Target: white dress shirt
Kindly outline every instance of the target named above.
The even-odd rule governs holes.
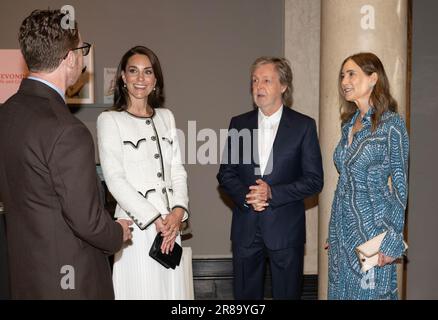
[[[282,115],[283,109],[282,105],[275,113],[270,116],[265,116],[259,108],[258,119],[258,146],[260,166],[260,171],[261,175],[264,175],[268,162],[271,151],[278,129],[279,123]],[[270,169],[265,173],[268,174],[272,171],[272,168],[267,168]]]

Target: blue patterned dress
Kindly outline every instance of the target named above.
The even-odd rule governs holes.
[[[405,123],[397,113],[386,112],[382,115],[381,122],[376,131],[371,132],[371,115],[375,109],[371,108],[362,120],[363,129],[356,133],[350,146],[348,144],[348,135],[359,113],[355,114],[351,120],[342,127],[342,137],[334,153],[334,161],[340,175],[334,197],[329,227],[329,268],[328,299],[366,300],[373,299],[397,299],[397,282],[396,265],[392,264],[381,267],[375,267],[365,273],[361,272],[359,262],[355,250],[357,246],[383,232],[388,231],[381,245],[381,252],[392,257],[401,257],[404,251],[403,237],[404,217],[408,194],[407,185],[409,142]],[[387,184],[390,176],[392,187]]]

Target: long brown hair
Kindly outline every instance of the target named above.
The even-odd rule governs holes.
[[[378,57],[374,54],[369,52],[361,52],[347,57],[343,62],[339,73],[338,86],[341,104],[341,120],[343,124],[351,120],[357,109],[356,103],[345,100],[341,84],[342,80],[341,75],[344,64],[349,60],[354,61],[366,75],[370,76],[371,74],[376,73],[378,77],[377,81],[370,95],[370,103],[374,108],[374,112],[371,117],[372,127],[372,131],[375,131],[379,124],[383,113],[389,110],[390,111],[397,112],[398,103],[391,95],[389,82],[382,63]]]

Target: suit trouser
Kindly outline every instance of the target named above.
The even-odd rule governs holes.
[[[272,279],[273,299],[300,299],[302,286],[304,250],[304,245],[276,250],[271,250],[265,246],[262,236],[261,231],[257,230],[253,243],[248,247],[233,245],[234,290],[234,298],[240,300],[250,299],[251,300],[260,300],[264,298],[265,259],[269,257]]]
[[[0,300],[5,299],[10,299],[9,278],[8,270],[7,247],[6,243],[5,224],[5,215],[0,213]]]

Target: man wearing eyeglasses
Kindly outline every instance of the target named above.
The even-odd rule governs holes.
[[[36,10],[24,20],[20,28],[19,41],[22,52],[30,73],[28,78],[23,80],[19,89],[0,109],[0,197],[4,203],[6,215],[11,294],[13,299],[114,299],[110,268],[107,255],[119,251],[123,242],[131,237],[128,220],[114,222],[102,203],[95,167],[93,140],[87,128],[69,112],[65,102],[65,90],[75,83],[83,69],[83,56],[88,54],[91,45],[81,42],[78,29],[63,29],[61,22],[65,15],[58,10]]]

